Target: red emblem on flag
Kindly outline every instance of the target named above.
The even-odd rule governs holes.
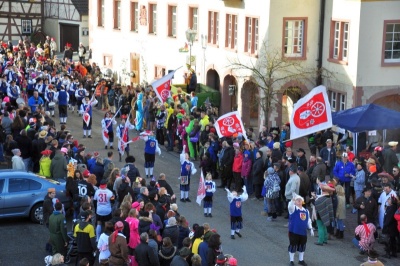
[[[326,110],[326,105],[323,94],[322,92],[315,95],[309,100],[297,109],[294,114],[293,121],[297,128],[304,129],[312,126],[316,126],[320,124],[328,121]]]
[[[229,137],[235,134],[241,133],[247,139],[244,127],[242,121],[240,117],[239,112],[235,111],[236,112],[231,112],[222,116],[216,121],[215,125],[214,125],[220,138],[225,137]]]
[[[325,86],[318,86],[305,96],[297,101],[294,107],[291,117],[290,125],[291,133],[290,137],[293,139],[308,135],[321,130],[332,127],[332,117],[330,105]]]
[[[302,212],[300,212],[300,219],[303,221],[307,220],[306,219],[306,214]]]

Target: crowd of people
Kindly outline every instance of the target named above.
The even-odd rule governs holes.
[[[307,239],[306,229],[318,228],[317,246],[325,246],[333,238],[344,239],[346,209],[351,208],[358,222],[353,241],[362,254],[368,253],[371,259],[376,258],[374,244],[376,237],[386,244],[386,257],[396,257],[399,249],[400,210],[397,205],[400,186],[398,160],[396,154],[397,142],[389,142],[387,147],[377,146],[368,158],[358,157],[347,138],[339,137],[335,147],[331,129],[308,136],[311,155],[306,158],[306,150],[301,147],[294,148],[290,136],[290,123],[284,124],[280,129],[263,127],[257,136],[252,128],[247,129],[246,136],[239,134],[226,138],[219,138],[214,125],[218,113],[209,106],[199,106],[195,90],[188,94],[180,90],[165,103],[160,101],[151,87],[145,88],[127,86],[123,87],[101,73],[97,64],[83,61],[73,63],[70,49],[67,45],[63,60],[46,52],[51,45],[51,38],[44,50],[27,41],[22,41],[16,46],[0,44],[1,131],[0,136],[2,151],[0,159],[9,162],[9,168],[37,173],[48,178],[67,180],[66,190],[71,202],[71,208],[64,210],[62,205],[53,200],[56,191],[50,190],[44,204],[44,223],[49,227],[50,237],[46,249],[54,254],[66,255],[67,239],[64,222],[66,215],[71,214],[76,222],[73,230],[78,249],[78,260],[93,266],[95,259],[94,252],[99,251],[99,263],[113,265],[237,265],[236,258],[222,255],[220,235],[212,230],[207,222],[202,225],[194,224],[190,229],[187,219],[178,212],[177,198],[183,203],[189,203],[190,178],[196,171],[195,160],[206,178],[206,196],[204,200],[204,217],[212,217],[212,197],[217,187],[227,190],[231,217],[231,240],[242,236],[241,203],[250,198],[264,203],[262,213],[268,222],[275,222],[280,215],[288,219],[290,264],[294,264],[294,254],[299,251],[299,263],[305,266],[304,255]],[[156,179],[153,170],[159,146],[164,146],[167,151],[180,153],[181,174],[180,181],[180,194],[176,195],[162,173]],[[83,138],[92,138],[92,122],[101,125],[107,158],[101,158],[98,152],[88,153],[85,145],[79,142],[68,129],[67,122],[68,115],[82,120]],[[136,130],[145,142],[145,175],[141,175],[129,150],[129,130]],[[114,166],[114,126],[118,144],[115,150],[126,163],[121,169]],[[105,116],[94,120],[93,107],[103,111]],[[56,114],[59,118],[60,130],[56,126]],[[83,48],[79,55],[80,59],[84,56]]]

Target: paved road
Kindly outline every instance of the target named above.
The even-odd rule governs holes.
[[[213,214],[213,218],[204,218],[202,208],[195,203],[199,174],[196,174],[192,182],[192,189],[190,193],[191,203],[178,203],[180,213],[186,216],[191,224],[208,222],[222,237],[222,244],[225,254],[233,254],[238,260],[240,265],[246,266],[255,265],[288,265],[288,260],[287,245],[288,247],[287,230],[283,225],[288,221],[280,217],[274,222],[267,222],[265,217],[260,215],[263,203],[249,199],[243,206],[244,228],[241,232],[244,236],[231,241],[230,236],[229,207],[225,190],[218,189],[215,195]],[[28,219],[1,219],[0,224],[0,264],[5,266],[24,265],[34,266],[43,265],[45,254],[44,247],[48,234],[44,226],[30,223]],[[350,242],[353,234],[355,216],[348,213],[347,227],[344,240],[332,240],[324,247],[313,245],[316,239],[309,237],[305,260],[310,265],[358,265],[367,258],[360,255]],[[179,173],[179,161],[178,154],[174,152],[167,153],[163,147],[161,157],[157,156],[155,166],[155,174],[165,172],[175,192],[179,194],[179,189],[177,177]],[[100,133],[100,121],[103,116],[102,112],[95,110],[93,124],[94,130],[92,134],[94,138],[82,141],[86,146],[89,152],[97,150],[104,156],[106,153]],[[82,119],[76,113],[68,116],[68,127],[72,132],[76,140],[82,140]],[[143,142],[139,141],[131,144],[131,149],[136,157],[139,170],[144,174]],[[382,260],[387,265],[399,265],[400,260]],[[124,163],[119,163],[116,156],[115,164],[120,168]],[[377,249],[382,253],[382,246],[378,245]],[[136,132],[131,132],[130,137],[135,136]],[[218,186],[220,180],[216,180]]]

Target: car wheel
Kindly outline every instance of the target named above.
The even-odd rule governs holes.
[[[31,210],[30,214],[30,218],[32,222],[36,223],[40,223],[43,219],[43,203],[36,203]]]

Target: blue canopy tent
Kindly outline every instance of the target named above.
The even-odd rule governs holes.
[[[333,125],[337,125],[341,128],[346,129],[354,133],[365,131],[377,130],[392,129],[396,129],[400,128],[400,112],[377,105],[373,104],[367,104],[361,106],[337,112],[332,112],[332,117]]]
[[[386,138],[386,129],[400,129],[400,112],[377,105],[373,104],[367,104],[361,106],[337,112],[332,112],[332,117],[333,125],[336,125],[351,132],[356,133],[366,131],[379,130],[383,130],[384,142]],[[357,142],[358,134],[354,134],[354,147],[357,151]]]

